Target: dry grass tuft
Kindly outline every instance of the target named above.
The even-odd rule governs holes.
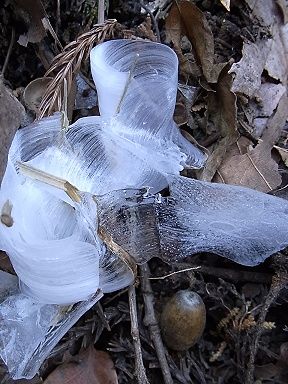
[[[90,52],[94,45],[103,42],[104,40],[113,38],[116,29],[120,27],[116,20],[107,20],[102,24],[97,24],[89,31],[80,35],[77,39],[66,46],[61,53],[56,56],[53,61],[50,68],[45,75],[46,77],[50,76],[54,77],[47,89],[42,99],[39,109],[38,119],[51,114],[56,111],[62,110],[63,104],[63,97],[65,93],[68,97],[74,80],[80,69],[82,62],[88,59]]]

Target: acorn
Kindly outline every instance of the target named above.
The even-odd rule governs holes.
[[[204,331],[206,320],[206,309],[202,298],[195,292],[188,290],[180,290],[171,297],[164,307],[161,316],[160,322],[163,340],[169,348],[179,351],[183,351],[188,349],[198,342]]]

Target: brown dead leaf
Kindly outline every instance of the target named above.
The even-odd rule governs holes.
[[[216,92],[209,92],[207,98],[207,108],[208,120],[213,127],[214,131],[218,132],[222,138],[217,144],[207,161],[203,170],[201,171],[200,175],[201,180],[211,181],[216,171],[220,165],[225,155],[227,150],[237,139],[238,135],[236,125],[236,117],[237,111],[235,94],[231,91],[232,77],[228,72],[231,64],[227,64],[221,72],[219,76],[218,82],[215,88]]]
[[[21,45],[25,46],[29,43],[39,43],[46,35],[46,31],[42,22],[42,19],[45,19],[46,13],[41,0],[14,0],[16,4],[16,11],[19,15],[25,22],[28,27],[27,35],[21,35],[18,41]]]
[[[0,270],[10,273],[14,274],[15,273],[12,265],[9,258],[5,252],[1,251],[0,252]]]
[[[32,111],[39,113],[39,106],[42,100],[42,98],[48,86],[53,78],[49,77],[41,77],[43,78],[38,78],[31,81],[25,88],[23,95],[23,99],[26,106],[28,108]]]
[[[287,383],[288,377],[288,368],[284,361],[277,361],[274,365],[273,363],[269,363],[259,366],[255,366],[255,378],[259,380],[256,381],[266,382],[277,383]]]
[[[286,91],[286,87],[281,84],[277,84],[271,83],[265,82],[267,83],[262,84],[255,94],[256,99],[258,100],[260,105],[260,109],[258,114],[257,117],[270,117],[275,109],[276,109],[279,102],[282,96]]]
[[[1,145],[0,154],[0,184],[6,168],[8,153],[11,143],[16,131],[19,127],[25,116],[25,112],[24,108],[20,102],[16,99],[3,83],[0,78],[0,141]]]
[[[283,86],[287,86],[288,72],[288,24],[285,25],[286,19],[285,15],[280,10],[283,5],[283,1],[267,0],[245,0],[251,10],[251,17],[257,20],[257,23],[261,25],[266,36],[268,31],[271,36],[269,39],[265,38],[259,40],[254,43],[246,41],[243,45],[241,61],[232,65],[230,72],[235,74],[235,77],[232,89],[235,92],[239,92],[251,97],[255,95],[261,85],[261,77],[265,68],[269,76],[281,82]]]
[[[282,160],[286,166],[287,168],[288,166],[288,150],[284,148],[282,148],[278,146],[274,146],[274,149],[276,149],[281,157]]]
[[[218,75],[215,71],[214,64],[214,39],[210,28],[205,16],[196,5],[186,0],[181,0],[173,5],[166,20],[165,26],[168,40],[172,41],[177,54],[181,56],[181,48],[180,44],[181,36],[186,35],[190,41],[193,47],[197,63],[200,66],[207,81],[213,83],[217,81]]]
[[[254,95],[261,85],[261,76],[263,72],[270,48],[271,44],[266,41],[260,41],[256,43],[244,43],[242,51],[242,57],[240,61],[233,64],[229,72],[235,75],[232,87],[232,91],[235,92],[242,93],[250,97],[254,96]]]
[[[280,81],[285,85],[287,84],[288,64],[288,25],[286,24],[287,20],[287,6],[283,0],[245,0],[251,11],[252,18],[257,19],[264,28],[270,32],[271,38],[265,42],[264,39],[255,43],[261,51],[263,44],[266,44],[269,49],[264,66],[270,76]],[[250,57],[251,62],[255,65],[254,60],[258,58],[253,56]],[[266,53],[261,56],[266,56]]]
[[[253,43],[244,43],[242,51],[242,57],[240,61],[232,65],[230,72],[235,74],[235,77],[232,88],[233,92],[239,92],[251,97],[254,96],[261,85],[261,77],[264,69],[266,69],[269,75],[273,78],[280,81],[283,85],[287,85],[288,67],[288,57],[287,53],[288,45],[286,41],[288,38],[288,25],[275,33],[272,39],[260,41]]]
[[[152,29],[152,25],[151,18],[148,16],[137,28],[137,29],[143,36],[143,37],[155,42],[157,41],[157,38]]]
[[[270,48],[265,65],[265,68],[270,76],[275,79],[280,81],[285,85],[287,84],[288,68],[288,25],[282,26],[276,25],[273,29],[273,38],[269,40],[270,44]]]
[[[267,125],[268,117],[257,117],[253,119],[253,134],[255,138],[259,138],[262,136],[263,132],[265,129]]]
[[[78,356],[78,362],[65,363],[56,368],[47,378],[44,382],[44,384],[118,384],[118,381],[114,365],[109,355],[105,352],[95,350],[93,346],[91,346],[86,350],[82,351]]]
[[[235,184],[249,187],[263,192],[267,192],[273,190],[281,184],[281,177],[278,171],[278,164],[272,159],[271,154],[272,147],[278,138],[288,116],[288,98],[286,94],[284,94],[279,103],[276,111],[273,116],[268,119],[266,128],[262,136],[261,142],[254,148],[247,147],[247,152],[235,155],[235,146],[229,153],[221,165],[218,170],[225,182],[231,184]]]
[[[277,5],[275,0],[245,0],[252,12],[251,16],[255,18],[259,21],[260,21],[262,26],[270,27],[274,24],[275,20],[275,16],[277,15]]]
[[[285,124],[286,120],[288,117],[288,97],[286,93],[285,92],[281,98],[278,104],[277,110],[275,112],[273,116],[272,115],[268,121],[267,126],[267,127],[262,136],[262,142],[266,145],[268,145],[271,149],[280,136],[281,132],[282,129]]]
[[[174,115],[173,113],[173,118],[177,125],[180,126],[186,124],[188,120],[188,112],[186,107],[184,103],[180,102],[177,102],[175,106]]]
[[[272,381],[279,379],[280,370],[278,366],[277,365],[272,363],[269,363],[264,365],[255,367],[255,377],[262,382],[262,380],[270,380],[268,381],[274,380]]]

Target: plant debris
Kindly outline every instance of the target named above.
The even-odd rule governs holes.
[[[102,351],[97,351],[91,345],[87,350],[80,351],[78,355],[71,357],[71,361],[63,363],[50,374],[44,382],[43,384],[118,384],[118,381],[115,369],[112,361],[108,354]]]
[[[8,152],[13,138],[16,131],[25,120],[25,110],[21,103],[17,100],[4,84],[0,77],[0,140],[1,144],[0,157],[0,181],[1,181],[5,171],[7,162]]]
[[[100,41],[123,38],[160,41],[173,48],[179,59],[179,83],[174,118],[188,140],[202,148],[209,158],[202,170],[184,169],[183,175],[201,180],[244,186],[266,193],[287,196],[288,172],[288,102],[287,93],[288,71],[288,8],[285,0],[180,0],[132,1],[128,0],[38,1],[6,0],[0,8],[0,143],[0,180],[5,172],[8,151],[17,129],[28,124],[36,117],[51,115],[55,110],[65,112],[72,124],[79,118],[99,114],[99,107],[87,60],[91,48]],[[209,250],[170,264],[155,258],[140,266],[135,286],[131,288],[128,296],[126,288],[106,295],[79,319],[53,350],[42,366],[39,375],[30,380],[12,381],[4,365],[0,365],[0,382],[4,384],[75,383],[137,384],[141,377],[151,384],[156,383],[194,384],[243,383],[282,384],[288,381],[287,350],[288,323],[287,306],[287,250],[278,253],[257,267],[248,267],[212,254]],[[163,344],[158,322],[161,312],[171,297],[179,290],[193,290],[201,297],[206,307],[207,319],[203,335],[196,345],[180,353],[174,352]],[[0,271],[15,273],[5,252],[0,252]],[[7,201],[3,219],[13,227],[13,209]],[[180,250],[179,244],[173,250],[175,258]],[[254,230],[263,224],[255,219]],[[193,218],[197,221],[197,213],[193,211]],[[104,18],[104,24],[96,25]],[[132,316],[132,337],[130,326]]]

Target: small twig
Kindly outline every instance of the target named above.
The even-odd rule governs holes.
[[[13,45],[14,45],[15,37],[15,31],[13,27],[12,30],[11,37],[8,49],[3,66],[2,69],[1,74],[4,78],[4,74],[7,68],[8,64],[12,51]]]
[[[140,265],[141,277],[141,285],[143,297],[145,305],[145,314],[144,323],[149,329],[151,338],[153,342],[157,355],[162,372],[164,381],[165,384],[173,384],[173,382],[170,371],[166,356],[165,348],[163,344],[159,326],[155,314],[153,300],[153,293],[149,279],[150,272],[148,264]]]
[[[61,27],[61,7],[60,0],[57,0],[56,18],[56,24],[55,31],[58,36],[60,25]]]
[[[273,278],[271,286],[268,294],[266,298],[258,319],[255,333],[254,334],[250,345],[250,349],[249,360],[247,366],[246,376],[245,383],[248,384],[254,384],[254,378],[255,360],[259,344],[260,339],[264,329],[263,326],[268,311],[270,307],[277,298],[282,290],[288,283],[288,276],[286,270],[278,272]]]
[[[49,31],[51,35],[54,39],[56,45],[57,45],[62,51],[63,47],[59,39],[50,22],[48,18],[46,17],[45,17],[41,19],[44,28]]]
[[[110,297],[104,301],[105,306],[106,306],[116,299],[117,298],[118,298],[124,294],[124,293],[128,292],[129,288],[124,288],[126,289],[122,289],[122,290],[117,292],[116,294],[111,297]]]
[[[224,268],[208,266],[201,266],[201,268],[196,271],[204,274],[213,276],[224,279],[224,280],[244,282],[262,283],[266,284],[271,282],[272,278],[272,274],[265,272],[258,272],[243,270],[236,270],[228,268]],[[188,263],[182,263],[177,265],[179,267],[185,268],[192,264]]]
[[[104,23],[105,17],[105,0],[98,0],[98,24],[100,24]]]
[[[201,268],[201,266],[194,266],[196,267],[191,267],[176,271],[163,276],[153,277],[149,277],[149,280],[162,280],[172,276],[176,274],[187,272],[192,270],[196,270]]]
[[[137,306],[136,299],[136,293],[134,284],[129,287],[128,293],[129,297],[129,302],[131,322],[131,334],[133,341],[135,352],[135,368],[138,384],[149,384],[146,374],[142,355],[141,346],[140,335],[138,327]]]
[[[107,319],[104,313],[103,307],[102,306],[99,300],[94,307],[97,314],[105,328],[110,332],[111,330],[111,328]]]
[[[81,76],[88,86],[95,91],[96,91],[96,88],[93,82],[91,81],[81,72]]]
[[[159,42],[160,44],[161,40],[160,33],[157,21],[153,13],[149,8],[149,7],[145,5],[142,1],[139,1],[140,6],[145,10],[147,14],[149,14],[154,25],[155,30],[157,38],[157,42]]]

